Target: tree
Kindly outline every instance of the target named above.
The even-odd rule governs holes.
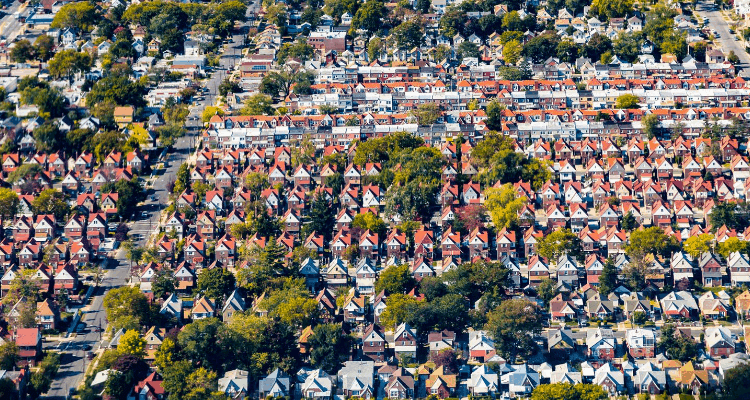
[[[157,298],[163,298],[166,294],[170,293],[174,293],[176,285],[176,280],[173,275],[171,270],[166,268],[162,268],[157,270],[152,279],[152,291]]]
[[[517,225],[519,213],[525,206],[528,200],[524,197],[517,197],[516,192],[512,184],[508,183],[498,188],[490,188],[485,191],[485,205],[495,227],[498,231],[507,228],[511,228]]]
[[[648,316],[643,312],[639,311],[637,311],[633,313],[632,318],[632,322],[637,325],[642,325],[648,320]]]
[[[8,377],[3,377],[5,378],[0,379],[0,400],[12,400],[17,398],[15,395],[16,387],[14,382]]]
[[[375,290],[378,293],[384,291],[388,294],[401,294],[408,293],[417,284],[410,271],[408,265],[401,265],[403,266],[391,267],[382,271],[379,278],[376,283]]]
[[[746,253],[748,250],[748,242],[747,242],[736,237],[731,237],[718,244],[718,249],[717,251],[724,259],[728,259],[731,253],[735,252],[739,252]]]
[[[130,355],[141,358],[145,357],[145,349],[146,341],[142,338],[137,330],[127,330],[120,338],[117,349],[120,354],[126,355]]]
[[[111,103],[117,105],[130,105],[137,108],[146,106],[145,96],[146,92],[145,87],[139,82],[132,82],[128,76],[121,74],[111,74],[99,80],[93,86],[86,97],[86,104],[90,104]]]
[[[524,46],[522,54],[527,57],[531,58],[534,63],[540,63],[552,56],[556,56],[557,51],[557,47],[561,39],[554,32],[547,32],[530,39]]]
[[[310,362],[312,366],[333,374],[337,372],[341,368],[341,364],[348,359],[352,343],[351,337],[343,332],[341,325],[335,324],[322,324],[313,329],[313,334],[308,338],[308,343],[310,347]]]
[[[34,43],[35,51],[35,56],[38,60],[42,61],[46,61],[50,59],[54,53],[53,50],[55,45],[54,41],[52,37],[48,35],[41,35],[37,37]]]
[[[186,399],[186,395],[189,391],[189,383],[192,383],[188,380],[194,369],[191,362],[187,360],[180,360],[175,362],[161,371],[163,379],[162,386],[169,394],[169,399],[181,400]]]
[[[592,12],[602,18],[616,18],[623,17],[631,13],[633,9],[634,0],[594,0],[591,4],[591,12]]]
[[[599,278],[599,292],[602,298],[606,297],[617,287],[618,283],[618,272],[613,260],[609,257],[605,262],[603,266],[601,274]]]
[[[59,88],[41,87],[37,87],[33,88],[27,88],[21,91],[21,102],[24,104],[33,104],[38,107],[41,115],[47,117],[56,118],[62,116],[65,109],[65,104],[66,100]]]
[[[551,300],[556,296],[558,292],[556,288],[557,284],[557,281],[552,279],[547,278],[542,280],[537,288],[537,293],[539,298],[543,300],[546,307],[548,307]]]
[[[589,58],[593,61],[600,59],[602,54],[612,49],[612,42],[609,37],[608,37],[597,32],[591,36],[586,44],[583,49],[584,55]]]
[[[89,32],[97,22],[97,14],[94,4],[88,1],[82,1],[66,4],[56,13],[51,25],[52,28],[74,28],[83,32]]]
[[[368,43],[367,48],[368,60],[373,61],[377,59],[380,55],[384,48],[384,43],[380,38],[376,37],[371,39]]]
[[[442,114],[439,106],[435,103],[425,103],[419,105],[416,110],[412,110],[412,115],[416,118],[418,125],[430,125],[435,124]]]
[[[220,300],[229,295],[235,289],[235,277],[231,272],[223,268],[213,268],[209,269],[203,269],[198,277],[197,284],[198,290],[210,299]]]
[[[564,39],[559,42],[556,48],[556,52],[557,56],[561,61],[568,62],[574,62],[578,58],[579,52],[579,45],[570,39]]]
[[[646,255],[651,254],[660,255],[666,258],[670,257],[672,252],[679,249],[679,245],[673,236],[667,236],[661,228],[657,227],[650,227],[650,228],[634,231],[630,234],[629,243],[625,248],[626,254],[633,260],[642,260]]]
[[[547,235],[540,239],[537,248],[537,253],[551,261],[557,261],[559,257],[567,254],[579,258],[581,251],[581,243],[580,238],[568,229],[559,229]]]
[[[270,96],[263,94],[259,93],[252,96],[248,97],[245,102],[244,107],[240,110],[241,115],[269,115],[273,114],[272,102],[272,98]]]
[[[392,35],[395,41],[397,47],[401,50],[409,50],[415,47],[419,47],[422,43],[423,31],[423,25],[414,20],[408,20],[403,22],[392,30]]]
[[[64,220],[70,210],[63,193],[55,189],[45,189],[32,201],[32,208],[35,214],[53,214],[58,221]]]
[[[730,51],[730,52],[727,58],[727,61],[734,65],[738,64],[741,62],[739,58],[735,53],[734,51]]]
[[[697,259],[701,254],[709,252],[711,249],[711,244],[714,240],[714,236],[710,234],[699,234],[701,235],[693,236],[689,237],[683,244],[683,249],[695,259]]]
[[[615,107],[619,109],[635,109],[639,108],[639,104],[640,100],[638,96],[631,94],[623,94],[617,98]]]
[[[148,319],[150,311],[147,298],[138,288],[124,286],[119,288],[109,290],[105,296],[103,302],[103,306],[107,315],[107,319],[115,331],[121,328],[139,329],[142,322],[146,323]]]
[[[116,203],[118,214],[124,219],[133,215],[138,203],[145,200],[146,196],[145,192],[139,180],[135,179],[128,180],[124,179],[121,179],[116,182],[103,185],[100,190],[101,193],[118,193],[118,199]]]
[[[660,124],[657,114],[648,114],[643,117],[641,122],[643,131],[649,139],[653,139],[657,136]]]
[[[309,217],[309,223],[305,226],[307,234],[314,232],[321,234],[329,241],[335,224],[335,210],[329,203],[323,194],[317,194],[313,200],[310,208]]]
[[[389,306],[380,316],[380,322],[383,326],[395,328],[400,324],[404,322],[411,321],[414,315],[418,314],[420,307],[420,303],[413,297],[400,293],[393,293],[388,298]]]
[[[661,337],[659,341],[658,346],[665,352],[668,357],[685,362],[695,358],[698,354],[699,347],[693,340],[682,335],[677,334],[674,325],[670,324],[665,324],[661,330]]]
[[[222,371],[225,363],[235,355],[229,352],[230,341],[228,329],[222,322],[215,318],[206,318],[191,323],[185,326],[178,334],[178,342],[186,359],[192,360],[196,365],[200,365],[215,371]],[[174,365],[178,365],[177,361]]]
[[[569,383],[556,383],[552,384],[542,384],[533,389],[531,400],[603,400],[609,397],[608,393],[600,386],[592,384],[585,384],[579,383],[574,385]]]
[[[436,367],[443,367],[446,374],[457,374],[459,365],[458,354],[451,348],[445,348],[433,356],[432,355],[432,360],[435,364]]]
[[[504,44],[502,51],[502,56],[506,63],[513,65],[517,64],[520,59],[522,54],[523,48],[521,44],[518,40],[512,40]]]
[[[324,0],[324,6],[323,11],[328,15],[334,18],[334,20],[337,24],[340,23],[342,15],[347,12],[352,15],[356,15],[359,7],[359,2],[355,0]]]
[[[217,107],[213,106],[207,106],[202,113],[202,121],[205,123],[209,122],[209,120],[215,115],[222,116],[224,115],[224,111]]]
[[[481,55],[478,46],[474,43],[469,41],[465,41],[458,45],[456,53],[458,58],[461,59],[469,57],[472,58],[477,58]]]
[[[739,203],[729,201],[731,202],[720,202],[713,207],[709,215],[709,219],[712,231],[714,231],[722,226],[726,225],[728,229],[733,229],[739,231],[743,230],[750,225],[750,220],[748,217],[748,207],[747,203]]]
[[[10,189],[4,188],[0,188],[0,217],[7,219],[11,219],[17,213],[20,202],[19,198],[16,192]]]
[[[363,231],[369,230],[382,236],[387,232],[387,226],[383,220],[378,216],[369,212],[365,213],[357,214],[354,218],[351,224],[352,227],[361,229]]]
[[[8,341],[0,346],[0,369],[5,370],[13,370],[17,365],[20,360],[20,349],[16,343],[12,341]]]
[[[384,4],[380,1],[377,0],[373,1],[368,1],[358,9],[351,22],[352,29],[356,30],[359,29],[366,31],[368,36],[372,36],[373,33],[381,29],[383,25],[382,20],[387,16],[388,12]]]
[[[634,32],[630,33],[622,31],[614,41],[613,44],[612,49],[617,56],[627,62],[631,62],[637,59],[637,58],[640,53],[640,47],[643,42],[642,36],[640,32]]]
[[[503,302],[489,313],[487,323],[485,327],[495,341],[495,347],[503,356],[513,360],[519,355],[526,355],[531,354],[535,346],[533,341],[532,334],[537,333],[541,328],[542,316],[537,306],[529,301],[520,299],[510,299]]]
[[[28,59],[33,59],[35,54],[35,50],[31,43],[28,40],[24,39],[14,43],[16,44],[12,47],[10,55],[12,60],[17,63],[25,63]]]
[[[733,400],[738,400],[750,398],[750,385],[746,384],[750,381],[750,364],[744,363],[726,371],[724,381],[722,385],[724,392],[722,399]]]

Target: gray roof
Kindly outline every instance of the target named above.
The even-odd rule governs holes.
[[[271,392],[274,386],[277,385],[281,388],[288,393],[291,383],[291,379],[289,375],[277,368],[271,373],[267,376],[259,381],[258,388],[259,386],[259,392],[263,393],[267,393]]]

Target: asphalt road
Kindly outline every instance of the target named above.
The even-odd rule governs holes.
[[[8,43],[12,43],[14,39],[22,33],[22,29],[25,24],[19,22],[13,15],[17,11],[22,11],[27,7],[26,3],[22,4],[15,0],[7,9],[1,11],[7,14],[0,21],[0,34]]]
[[[136,210],[135,221],[128,224],[132,234],[139,234],[141,239],[135,242],[139,245],[144,245],[148,237],[157,231],[161,210],[169,203],[168,183],[174,179],[179,168],[187,159],[195,145],[202,126],[201,115],[206,105],[214,104],[218,95],[218,87],[221,82],[242,57],[243,33],[232,36],[232,42],[228,44],[220,60],[220,66],[204,85],[209,91],[204,100],[192,106],[187,123],[188,134],[177,140],[172,150],[165,156],[166,170],[154,181],[153,189],[149,191],[147,201]],[[130,272],[130,263],[126,258],[125,251],[118,251],[113,259],[108,260],[105,275],[97,291],[90,302],[89,311],[81,318],[81,322],[86,326],[82,333],[55,346],[48,345],[44,348],[57,347],[62,354],[60,371],[53,381],[51,389],[44,397],[48,399],[60,400],[66,397],[71,387],[77,387],[83,378],[85,369],[89,362],[86,358],[86,347],[91,346],[94,351],[107,344],[101,342],[99,333],[93,327],[106,327],[107,323],[102,303],[107,290],[128,284]],[[254,4],[249,7],[248,12],[257,11],[258,5]],[[155,200],[151,200],[151,196],[155,196]]]
[[[702,17],[708,18],[708,26],[716,31],[721,36],[714,40],[721,48],[726,56],[731,50],[738,56],[741,62],[735,66],[746,69],[750,66],[750,56],[744,48],[741,40],[735,40],[735,35],[729,33],[729,24],[722,16],[720,10],[710,10],[709,7],[713,7],[704,2],[699,2],[696,6],[695,11]],[[743,71],[743,76],[746,76],[747,71]]]

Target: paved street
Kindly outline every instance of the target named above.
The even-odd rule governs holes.
[[[155,232],[158,226],[160,211],[169,203],[168,183],[174,179],[179,168],[187,159],[198,138],[202,123],[200,119],[202,111],[207,104],[214,104],[218,95],[218,86],[233,66],[242,58],[243,34],[235,34],[220,61],[220,66],[210,79],[205,84],[209,91],[204,100],[192,107],[187,124],[188,134],[176,141],[172,151],[165,156],[166,170],[154,180],[153,189],[149,191],[147,201],[136,210],[135,221],[129,224],[132,233],[140,234],[141,238],[136,244],[144,245],[148,237]],[[92,298],[88,311],[80,321],[87,326],[81,334],[60,343],[59,348],[62,353],[62,364],[59,372],[45,398],[50,399],[64,399],[70,388],[78,386],[83,376],[83,372],[90,361],[86,360],[84,347],[91,346],[95,352],[100,346],[100,334],[90,327],[106,327],[106,316],[102,305],[104,296],[109,289],[124,285],[128,282],[130,265],[124,251],[119,251],[114,259],[109,260],[105,275],[99,289]],[[257,5],[253,5],[248,11],[248,15],[253,10],[257,10]],[[156,196],[155,200],[151,201],[151,196]],[[148,215],[142,216],[143,211]]]
[[[708,26],[716,31],[720,36],[716,41],[721,47],[726,56],[732,50],[739,58],[741,62],[735,66],[745,69],[750,68],[750,56],[745,50],[741,41],[735,39],[735,35],[729,33],[729,23],[723,18],[721,13],[718,9],[710,11],[708,3],[704,2],[699,2],[696,6],[695,11],[702,17],[709,18]],[[742,76],[747,76],[748,71],[743,71]]]
[[[0,36],[1,34],[0,40],[5,40],[9,43],[12,43],[15,38],[20,35],[25,24],[20,23],[13,15],[16,12],[23,12],[27,6],[27,2],[22,4],[15,0],[6,10],[1,10],[6,14],[0,21]]]

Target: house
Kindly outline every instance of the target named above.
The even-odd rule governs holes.
[[[42,354],[42,336],[39,328],[18,328],[14,334],[14,342],[19,348],[19,366],[24,366],[26,365],[35,366],[37,361],[39,361]]]
[[[496,352],[493,340],[487,336],[487,333],[483,331],[474,331],[469,333],[469,357],[480,362],[483,362],[495,356]]]
[[[508,391],[514,396],[527,396],[531,394],[534,389],[540,384],[540,374],[525,364],[514,366],[514,370],[506,374],[501,377],[501,384],[508,385]]]
[[[367,326],[364,332],[362,342],[362,351],[364,356],[369,358],[374,361],[379,362],[384,362],[386,355],[386,339],[380,327],[374,323]]]
[[[227,322],[230,321],[235,313],[245,311],[246,307],[244,299],[237,290],[234,290],[225,301],[221,312],[223,321]]]
[[[468,383],[468,388],[473,396],[493,396],[498,393],[500,387],[498,375],[485,365],[481,365],[474,368]]]
[[[231,399],[243,400],[249,392],[249,375],[248,371],[237,369],[229,371],[225,372],[224,376],[218,380],[218,391],[223,393]]]
[[[332,397],[333,393],[333,381],[329,375],[323,370],[317,369],[318,370],[307,371],[301,370],[297,373],[298,389],[300,395],[306,399],[328,399]]]
[[[456,393],[458,376],[454,374],[449,374],[445,372],[444,366],[440,366],[434,370],[425,381],[425,388],[430,395],[435,395],[442,399],[451,397]]]
[[[587,345],[588,356],[596,359],[605,360],[610,360],[614,359],[617,342],[611,329],[603,328],[597,328],[587,330],[586,346]]]
[[[375,391],[375,365],[373,361],[347,361],[338,373],[339,388],[341,389],[345,397],[355,397],[363,399],[375,398],[377,394]]]
[[[610,363],[605,363],[596,370],[593,384],[600,386],[606,391],[612,395],[623,392],[626,389],[625,384],[625,378],[623,372],[622,372]]]
[[[209,299],[204,296],[197,300],[195,304],[191,310],[191,319],[195,320],[209,318],[215,316],[216,309],[213,301]]]
[[[653,358],[655,355],[656,340],[654,330],[638,328],[636,329],[630,329],[626,331],[626,338],[629,354],[634,358]]]
[[[165,391],[162,385],[163,379],[157,372],[153,372],[145,379],[137,383],[133,389],[133,391],[128,398],[130,400],[165,400],[167,396]]]
[[[408,324],[402,322],[396,329],[393,340],[394,344],[393,346],[396,357],[400,357],[404,356],[408,357],[415,358],[418,344],[416,334]]]
[[[402,368],[397,368],[387,379],[384,389],[387,397],[391,399],[410,399],[414,398],[415,392],[415,384],[414,377],[409,372]]]
[[[134,108],[131,106],[123,106],[119,107],[115,107],[114,111],[114,115],[115,123],[121,128],[123,128],[134,121]]]
[[[259,380],[258,387],[258,394],[260,398],[266,398],[270,397],[275,398],[290,396],[291,385],[292,381],[291,376],[277,368],[274,371],[265,377]]]
[[[696,317],[698,313],[698,306],[693,295],[685,291],[676,292],[672,291],[660,300],[662,313],[669,318],[684,318],[691,319]]]
[[[705,344],[709,355],[713,358],[725,358],[735,353],[736,349],[736,344],[731,332],[728,328],[721,326],[713,327],[706,328],[705,335]]]

